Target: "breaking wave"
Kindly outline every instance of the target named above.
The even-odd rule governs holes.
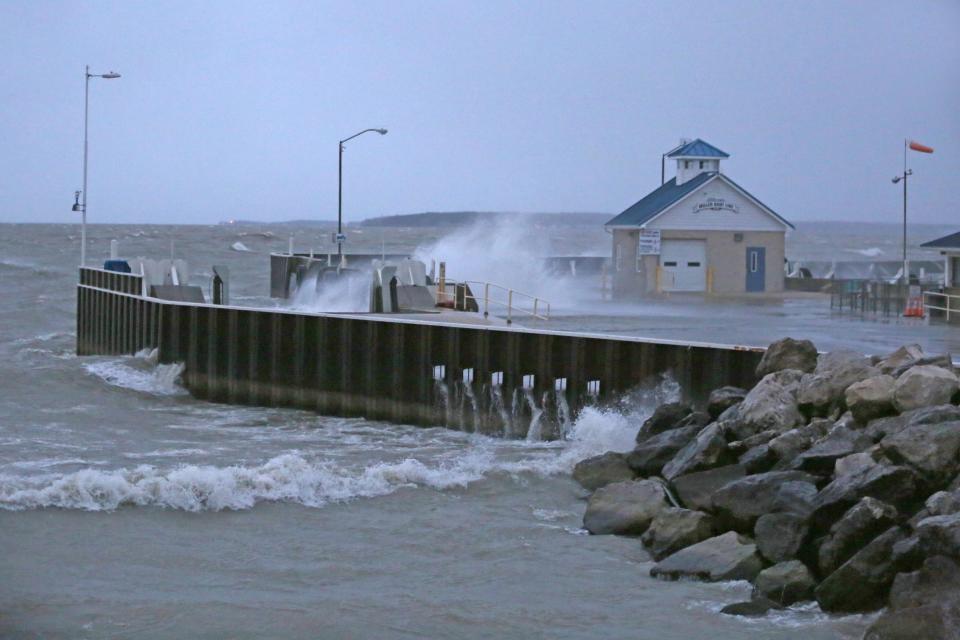
[[[113,360],[83,364],[85,370],[113,386],[156,395],[170,396],[188,394],[186,390],[177,384],[185,366],[181,363],[155,365],[155,355],[151,351],[138,359],[146,366],[138,368],[136,359],[119,361]]]
[[[71,473],[38,477],[0,476],[0,509],[23,510],[49,507],[95,511],[109,511],[128,506],[152,506],[189,511],[247,510],[260,502],[291,502],[314,508],[355,499],[387,495],[405,487],[423,487],[438,490],[461,488],[495,474],[550,476],[569,473],[578,461],[610,450],[623,451],[631,449],[638,428],[653,408],[652,398],[672,399],[679,388],[669,377],[652,390],[644,391],[626,406],[607,408],[586,407],[572,426],[568,441],[548,443],[506,440],[473,434],[441,454],[433,453],[425,461],[414,457],[354,467],[296,452],[278,455],[257,466],[232,465],[226,466],[183,464],[168,468],[146,465],[113,470],[85,469]],[[116,363],[97,363],[117,367]]]

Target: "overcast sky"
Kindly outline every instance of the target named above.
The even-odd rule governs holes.
[[[660,184],[660,155],[683,137],[701,137],[731,154],[724,171],[789,220],[834,219],[896,222],[901,214],[901,190],[889,180],[902,169],[905,136],[935,147],[934,155],[911,153],[911,217],[914,222],[960,223],[956,189],[960,167],[960,6],[955,0],[898,2],[715,2],[458,2],[53,2],[4,0],[0,5],[0,221],[75,221],[70,205],[81,180],[84,63],[97,73],[117,70],[123,79],[91,81],[89,211],[92,222],[213,222],[228,219],[335,219],[337,200],[337,140],[366,127],[388,127],[387,137],[368,134],[349,143],[344,160],[344,217],[350,221],[377,215],[447,210],[619,212]]]

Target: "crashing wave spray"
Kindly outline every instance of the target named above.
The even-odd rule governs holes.
[[[435,388],[438,394],[443,411],[444,419],[444,424],[449,426],[451,422],[450,417],[450,413],[451,409],[450,404],[450,393],[446,383],[441,380],[435,380]]]
[[[523,393],[524,398],[531,413],[531,417],[526,438],[530,442],[542,441],[542,426],[541,421],[544,411],[537,406],[532,390],[528,388],[524,388]]]
[[[489,385],[489,391],[492,408],[496,411],[500,418],[503,426],[503,435],[509,438],[512,434],[512,420],[510,414],[507,410],[500,385]]]
[[[565,393],[558,391],[554,393],[556,402],[557,414],[557,418],[559,423],[560,439],[566,441],[571,427],[571,414],[568,402]]]
[[[478,402],[471,383],[463,383],[465,401],[464,402],[464,407],[466,406],[466,402],[469,401],[473,415],[473,432],[475,433],[480,431],[480,418]],[[466,424],[465,419],[463,424]]]
[[[365,312],[369,310],[369,283],[358,277],[343,276],[323,280],[319,280],[316,271],[306,277],[300,285],[293,290],[291,297],[291,307],[297,310],[319,312]]]

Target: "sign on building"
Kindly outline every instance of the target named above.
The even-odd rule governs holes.
[[[653,230],[641,229],[639,232],[638,251],[638,255],[660,255],[661,249],[661,235],[660,230]]]

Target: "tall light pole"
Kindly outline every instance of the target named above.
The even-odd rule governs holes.
[[[91,78],[116,79],[122,76],[118,73],[111,71],[104,74],[91,74],[87,65],[85,69],[85,92],[84,125],[83,166],[83,172],[82,191],[75,193],[75,202],[71,210],[82,212],[81,235],[81,266],[85,266],[86,250],[86,228],[87,194],[88,154],[89,87]]]
[[[387,135],[387,129],[383,128],[370,128],[361,131],[353,135],[339,141],[338,187],[338,227],[336,236],[338,247],[338,263],[342,262],[342,244],[343,240],[342,225],[342,162],[344,147],[344,143],[365,133],[370,132],[376,132],[382,135]]]
[[[909,277],[907,255],[907,185],[908,177],[912,175],[912,170],[908,169],[907,162],[908,150],[931,154],[935,151],[933,148],[912,140],[904,139],[904,157],[903,174],[893,177],[892,181],[895,185],[901,181],[903,182],[903,226],[902,249],[903,270],[902,273],[903,281],[905,285],[909,284]]]

